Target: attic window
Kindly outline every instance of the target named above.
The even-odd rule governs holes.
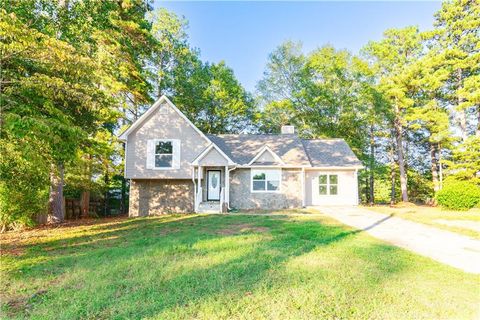
[[[173,148],[172,141],[157,141],[156,145],[155,146],[155,167],[158,168],[167,168],[172,167],[173,163]]]

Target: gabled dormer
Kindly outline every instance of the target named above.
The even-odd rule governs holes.
[[[257,153],[254,158],[252,158],[248,165],[285,165],[284,161],[273,151],[267,146],[263,146]]]

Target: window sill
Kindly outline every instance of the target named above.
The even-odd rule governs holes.
[[[251,193],[281,193],[281,190],[272,191],[262,190],[251,190]]]

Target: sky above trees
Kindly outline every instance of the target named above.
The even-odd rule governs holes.
[[[238,2],[184,2],[156,1],[154,7],[164,7],[189,20],[188,32],[190,45],[201,49],[202,59],[213,62],[224,60],[234,70],[235,74],[247,90],[253,91],[257,82],[261,79],[268,56],[278,45],[286,40],[302,41],[304,51],[308,52],[325,44],[330,44],[337,48],[344,48],[356,54],[369,40],[380,40],[384,31],[391,28],[401,28],[411,25],[418,25],[422,31],[432,28],[433,14],[441,8],[441,1],[423,2],[410,1],[398,2]]]

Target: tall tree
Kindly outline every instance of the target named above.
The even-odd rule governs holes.
[[[417,27],[410,27],[400,30],[393,29],[385,31],[383,40],[376,42],[371,42],[363,49],[371,58],[378,71],[380,88],[383,92],[384,96],[388,99],[393,111],[393,127],[396,144],[397,160],[399,166],[402,201],[408,201],[406,164],[405,160],[404,143],[405,115],[414,102],[411,95],[411,86],[406,75],[406,71],[419,57],[422,51],[422,44],[420,34]]]
[[[480,4],[475,0],[454,0],[443,2],[442,7],[435,15],[435,26],[437,45],[442,52],[445,58],[445,67],[449,72],[450,75],[445,87],[447,94],[446,96],[448,103],[454,106],[455,111],[458,115],[458,122],[462,141],[466,141],[469,134],[479,130],[480,120],[480,85]],[[476,115],[469,124],[469,115]]]

